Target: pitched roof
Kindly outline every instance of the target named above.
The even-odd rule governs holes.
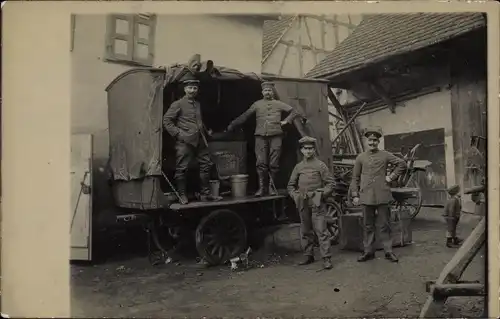
[[[262,53],[262,59],[265,59],[272,49],[275,44],[280,38],[283,34],[283,33],[287,31],[289,27],[295,18],[295,16],[283,16],[278,20],[265,20],[263,30]]]
[[[395,55],[406,53],[438,43],[458,36],[465,33],[485,26],[486,22],[481,13],[417,13],[415,14],[380,14],[367,16],[352,33],[318,64],[306,74],[306,77],[330,77],[347,73],[354,70],[362,68],[368,64],[376,63]]]

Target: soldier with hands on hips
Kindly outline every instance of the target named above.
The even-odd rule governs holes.
[[[364,253],[358,259],[359,262],[363,262],[373,259],[375,256],[376,229],[379,228],[385,254],[385,258],[393,262],[398,262],[398,259],[392,251],[391,224],[390,218],[391,216],[389,204],[393,199],[390,187],[390,183],[398,178],[406,170],[406,163],[401,159],[389,152],[378,148],[382,134],[381,129],[369,129],[364,132],[367,139],[368,150],[360,154],[356,158],[352,176],[351,189],[351,195],[355,205],[361,204],[363,207],[363,215],[364,237],[363,235]],[[387,175],[387,168],[388,164],[394,165],[397,168],[389,175]]]
[[[301,224],[300,228],[305,258],[298,265],[307,265],[315,262],[313,250],[316,235],[318,239],[320,253],[323,260],[323,265],[324,269],[332,269],[330,248],[331,249],[330,237],[326,221],[326,210],[325,199],[332,194],[334,185],[334,179],[326,164],[316,157],[316,139],[306,136],[299,140],[300,149],[303,156],[303,160],[297,164],[293,170],[287,186],[288,193],[294,201],[300,216]]]
[[[281,101],[274,99],[274,83],[270,82],[262,82],[262,96],[264,98],[253,103],[250,108],[230,123],[227,128],[227,131],[231,131],[236,127],[244,123],[252,114],[256,113],[255,148],[256,162],[259,186],[255,196],[262,196],[267,192],[271,195],[277,195],[272,183],[276,178],[279,168],[279,163],[281,152],[283,133],[282,126],[292,123],[297,114],[291,106]],[[285,120],[281,120],[282,113],[289,113]]]

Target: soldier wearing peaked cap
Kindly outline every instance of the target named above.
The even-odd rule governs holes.
[[[304,251],[305,259],[298,264],[301,265],[306,265],[314,262],[314,256],[313,252],[315,235],[318,237],[320,254],[323,259],[323,265],[325,269],[332,269],[330,249],[331,245],[325,217],[326,213],[325,199],[333,193],[334,180],[326,164],[316,157],[316,139],[306,136],[299,140],[300,149],[304,159],[296,165],[290,177],[287,188],[289,194],[293,199],[298,210],[301,222],[301,228],[302,244]]]
[[[204,135],[206,131],[202,120],[200,104],[196,99],[198,91],[199,82],[193,75],[188,73],[182,80],[184,87],[185,96],[178,100],[173,102],[163,117],[163,124],[166,130],[176,141],[176,166],[175,179],[177,190],[181,198],[181,204],[188,204],[186,193],[186,173],[190,162],[195,156],[199,163],[201,186],[201,195],[205,198],[209,198],[210,194],[209,182],[212,163]]]
[[[281,101],[274,99],[274,83],[266,81],[261,84],[263,99],[257,101],[252,104],[250,108],[230,123],[226,130],[229,131],[242,124],[252,115],[256,113],[255,146],[256,163],[259,182],[259,188],[255,195],[261,196],[268,192],[271,196],[276,194],[272,181],[276,178],[279,168],[279,163],[281,152],[283,133],[282,126],[292,123],[297,114],[291,106]],[[285,120],[281,120],[283,113],[289,113]]]
[[[353,199],[353,203],[356,205],[360,203],[363,207],[364,239],[364,254],[357,259],[360,263],[374,258],[375,254],[374,245],[376,239],[375,234],[376,227],[380,226],[380,232],[382,239],[386,259],[396,263],[398,260],[392,250],[390,215],[389,203],[393,200],[390,187],[390,183],[395,180],[405,171],[406,165],[404,161],[393,154],[384,150],[379,150],[378,147],[382,133],[381,128],[371,128],[366,130],[364,134],[367,141],[368,150],[358,155],[355,161],[350,188]],[[396,165],[396,169],[387,177],[387,170],[388,164]]]

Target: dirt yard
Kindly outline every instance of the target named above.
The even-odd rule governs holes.
[[[345,252],[334,248],[333,269],[329,271],[319,271],[321,264],[317,263],[304,268],[293,265],[301,255],[260,251],[252,256],[255,267],[243,272],[231,272],[228,266],[201,271],[193,267],[194,260],[187,260],[178,265],[150,266],[146,258],[136,256],[123,260],[110,260],[102,264],[90,266],[72,265],[72,312],[75,317],[256,317],[300,317],[361,317],[365,316],[408,317],[417,316],[427,296],[424,282],[435,279],[456,250],[444,247],[444,224],[441,219],[439,210],[424,209],[413,223],[414,245],[394,250],[401,260],[397,265],[387,262],[379,252],[377,260],[366,263],[356,263],[357,253]],[[458,298],[450,300],[444,314],[448,317],[481,317],[484,304],[481,298]],[[467,280],[483,280],[485,255],[483,250],[463,276]],[[465,238],[478,221],[477,217],[466,215],[459,227],[460,235]]]

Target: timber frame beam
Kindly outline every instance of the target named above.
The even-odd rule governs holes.
[[[316,48],[311,46],[298,43],[296,43],[293,41],[283,40],[279,40],[279,43],[282,44],[289,46],[295,47],[301,49],[309,50],[313,52],[324,53],[329,53],[332,51],[325,50],[320,48]]]
[[[396,103],[392,100],[384,89],[380,84],[376,82],[372,82],[371,84],[370,82],[370,88],[374,94],[378,96],[389,108],[392,113],[395,113]]]

